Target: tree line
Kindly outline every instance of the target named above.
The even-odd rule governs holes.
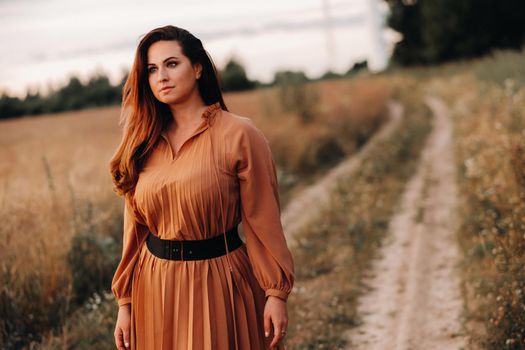
[[[76,76],[70,77],[68,83],[44,96],[39,92],[28,91],[25,98],[10,96],[4,92],[0,97],[0,119],[60,112],[100,106],[117,105],[121,103],[123,85],[127,78],[127,73],[118,84],[112,85],[108,77],[103,73],[98,72],[84,83]],[[327,72],[318,79],[310,79],[302,71],[282,71],[276,72],[273,81],[269,83],[263,83],[259,81],[248,79],[244,66],[233,57],[219,73],[222,90],[226,92],[248,90],[266,86],[272,86],[278,84],[286,84],[290,78],[300,76],[300,81],[306,81],[342,77],[357,73],[357,72],[369,68],[366,61],[355,63],[346,73],[341,75],[331,72]]]
[[[525,1],[519,0],[385,0],[391,9],[387,24],[402,35],[402,39],[395,47],[392,60],[403,66],[421,64],[432,64],[484,55],[495,49],[521,49],[525,39],[525,23],[523,17],[525,13]]]
[[[79,78],[75,76],[71,77],[66,85],[44,96],[39,92],[34,92],[28,91],[25,98],[12,97],[4,92],[0,98],[0,119],[3,119],[28,115],[34,115],[72,110],[91,107],[115,104],[120,101],[123,82],[121,82],[115,86],[111,84],[108,77],[101,73],[97,73],[89,79],[86,83],[82,83]]]

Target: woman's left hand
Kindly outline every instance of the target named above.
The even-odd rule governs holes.
[[[271,333],[272,327],[273,325],[273,332],[274,336],[272,341],[270,345],[271,349],[276,349],[279,343],[284,337],[286,333],[288,325],[288,319],[286,305],[286,301],[283,300],[275,296],[268,296],[265,306],[264,313],[264,326],[265,336],[268,337]]]

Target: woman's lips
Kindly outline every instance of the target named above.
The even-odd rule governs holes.
[[[173,88],[174,87],[169,86],[171,87],[165,87],[160,90],[160,92],[165,92]]]

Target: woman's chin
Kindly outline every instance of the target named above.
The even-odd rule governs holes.
[[[175,104],[179,102],[180,98],[178,96],[164,95],[166,96],[161,96],[160,101],[166,104]]]

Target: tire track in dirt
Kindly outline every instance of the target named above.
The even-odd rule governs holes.
[[[434,116],[433,130],[426,141],[417,170],[408,183],[402,196],[399,212],[392,217],[384,244],[380,250],[380,256],[373,264],[370,275],[364,283],[371,289],[361,296],[358,303],[358,311],[362,318],[362,324],[349,332],[349,349],[383,350],[444,349],[450,350],[466,348],[466,341],[463,335],[460,319],[463,303],[460,291],[460,280],[457,267],[460,257],[456,236],[458,221],[456,208],[458,199],[453,154],[453,126],[448,110],[442,101],[430,96],[426,101]]]
[[[331,193],[337,185],[337,181],[341,178],[350,176],[354,171],[360,167],[363,160],[375,146],[379,142],[389,137],[398,126],[402,118],[403,112],[403,107],[397,102],[391,100],[388,104],[388,120],[355,155],[351,156],[332,169],[322,178],[314,184],[306,188],[289,203],[283,212],[281,216],[284,231],[286,235],[287,243],[291,246],[295,244],[294,237],[300,229],[309,223],[309,221],[314,219],[324,205],[328,202]]]

